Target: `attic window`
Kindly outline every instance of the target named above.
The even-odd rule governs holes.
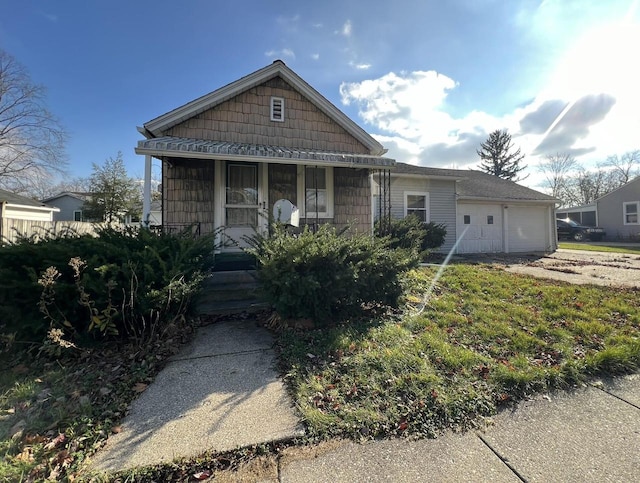
[[[272,121],[284,122],[284,98],[278,97],[271,97],[271,115],[270,117]]]

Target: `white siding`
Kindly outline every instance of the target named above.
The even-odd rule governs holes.
[[[503,225],[502,204],[496,204],[459,203],[458,207],[457,226],[457,233],[463,237],[460,241],[457,249],[457,253],[497,253],[505,251],[503,240]],[[465,217],[468,217],[469,224],[464,224]],[[492,223],[488,222],[490,216]]]
[[[509,252],[519,252],[536,251],[541,252],[553,249],[550,235],[549,216],[549,206],[524,206],[510,205],[508,209],[508,234]]]
[[[24,220],[41,221],[52,221],[53,218],[52,211],[46,210],[31,209],[28,207],[20,207],[6,206],[5,211],[5,218],[11,218]]]
[[[424,179],[426,178],[400,177],[391,177],[391,214],[393,218],[399,219],[404,217],[405,207],[405,192],[429,192],[430,222],[445,224],[447,232],[445,242],[439,251],[447,251],[452,248],[456,237],[456,214],[455,181]],[[377,185],[374,192],[377,193]]]

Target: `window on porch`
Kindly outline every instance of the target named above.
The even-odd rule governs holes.
[[[304,172],[305,213],[305,217],[312,217],[331,218],[333,215],[333,169],[329,167],[305,167]]]

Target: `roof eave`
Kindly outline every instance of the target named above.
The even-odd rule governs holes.
[[[551,204],[555,204],[560,200],[552,199],[534,199],[512,198],[485,197],[479,196],[472,196],[458,195],[457,198],[458,201],[481,201],[488,202],[511,203],[530,203]]]
[[[224,153],[207,153],[201,152],[164,150],[155,148],[135,147],[135,153],[141,155],[148,155],[160,158],[164,157],[183,158],[191,158],[215,160],[237,161],[267,163],[325,166],[373,169],[392,169],[393,165],[389,165],[368,163],[358,163],[350,161],[327,161],[314,159],[286,157],[243,155]]]
[[[39,211],[60,212],[60,209],[56,207],[46,206],[41,206],[27,205],[5,202],[5,206],[7,207],[25,209]]]

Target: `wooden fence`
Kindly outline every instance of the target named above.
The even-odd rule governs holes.
[[[95,234],[100,224],[84,222],[64,221],[45,221],[25,220],[10,218],[2,218],[0,225],[0,245],[13,243],[21,237],[33,238],[35,241],[50,236],[54,236],[66,234]]]

